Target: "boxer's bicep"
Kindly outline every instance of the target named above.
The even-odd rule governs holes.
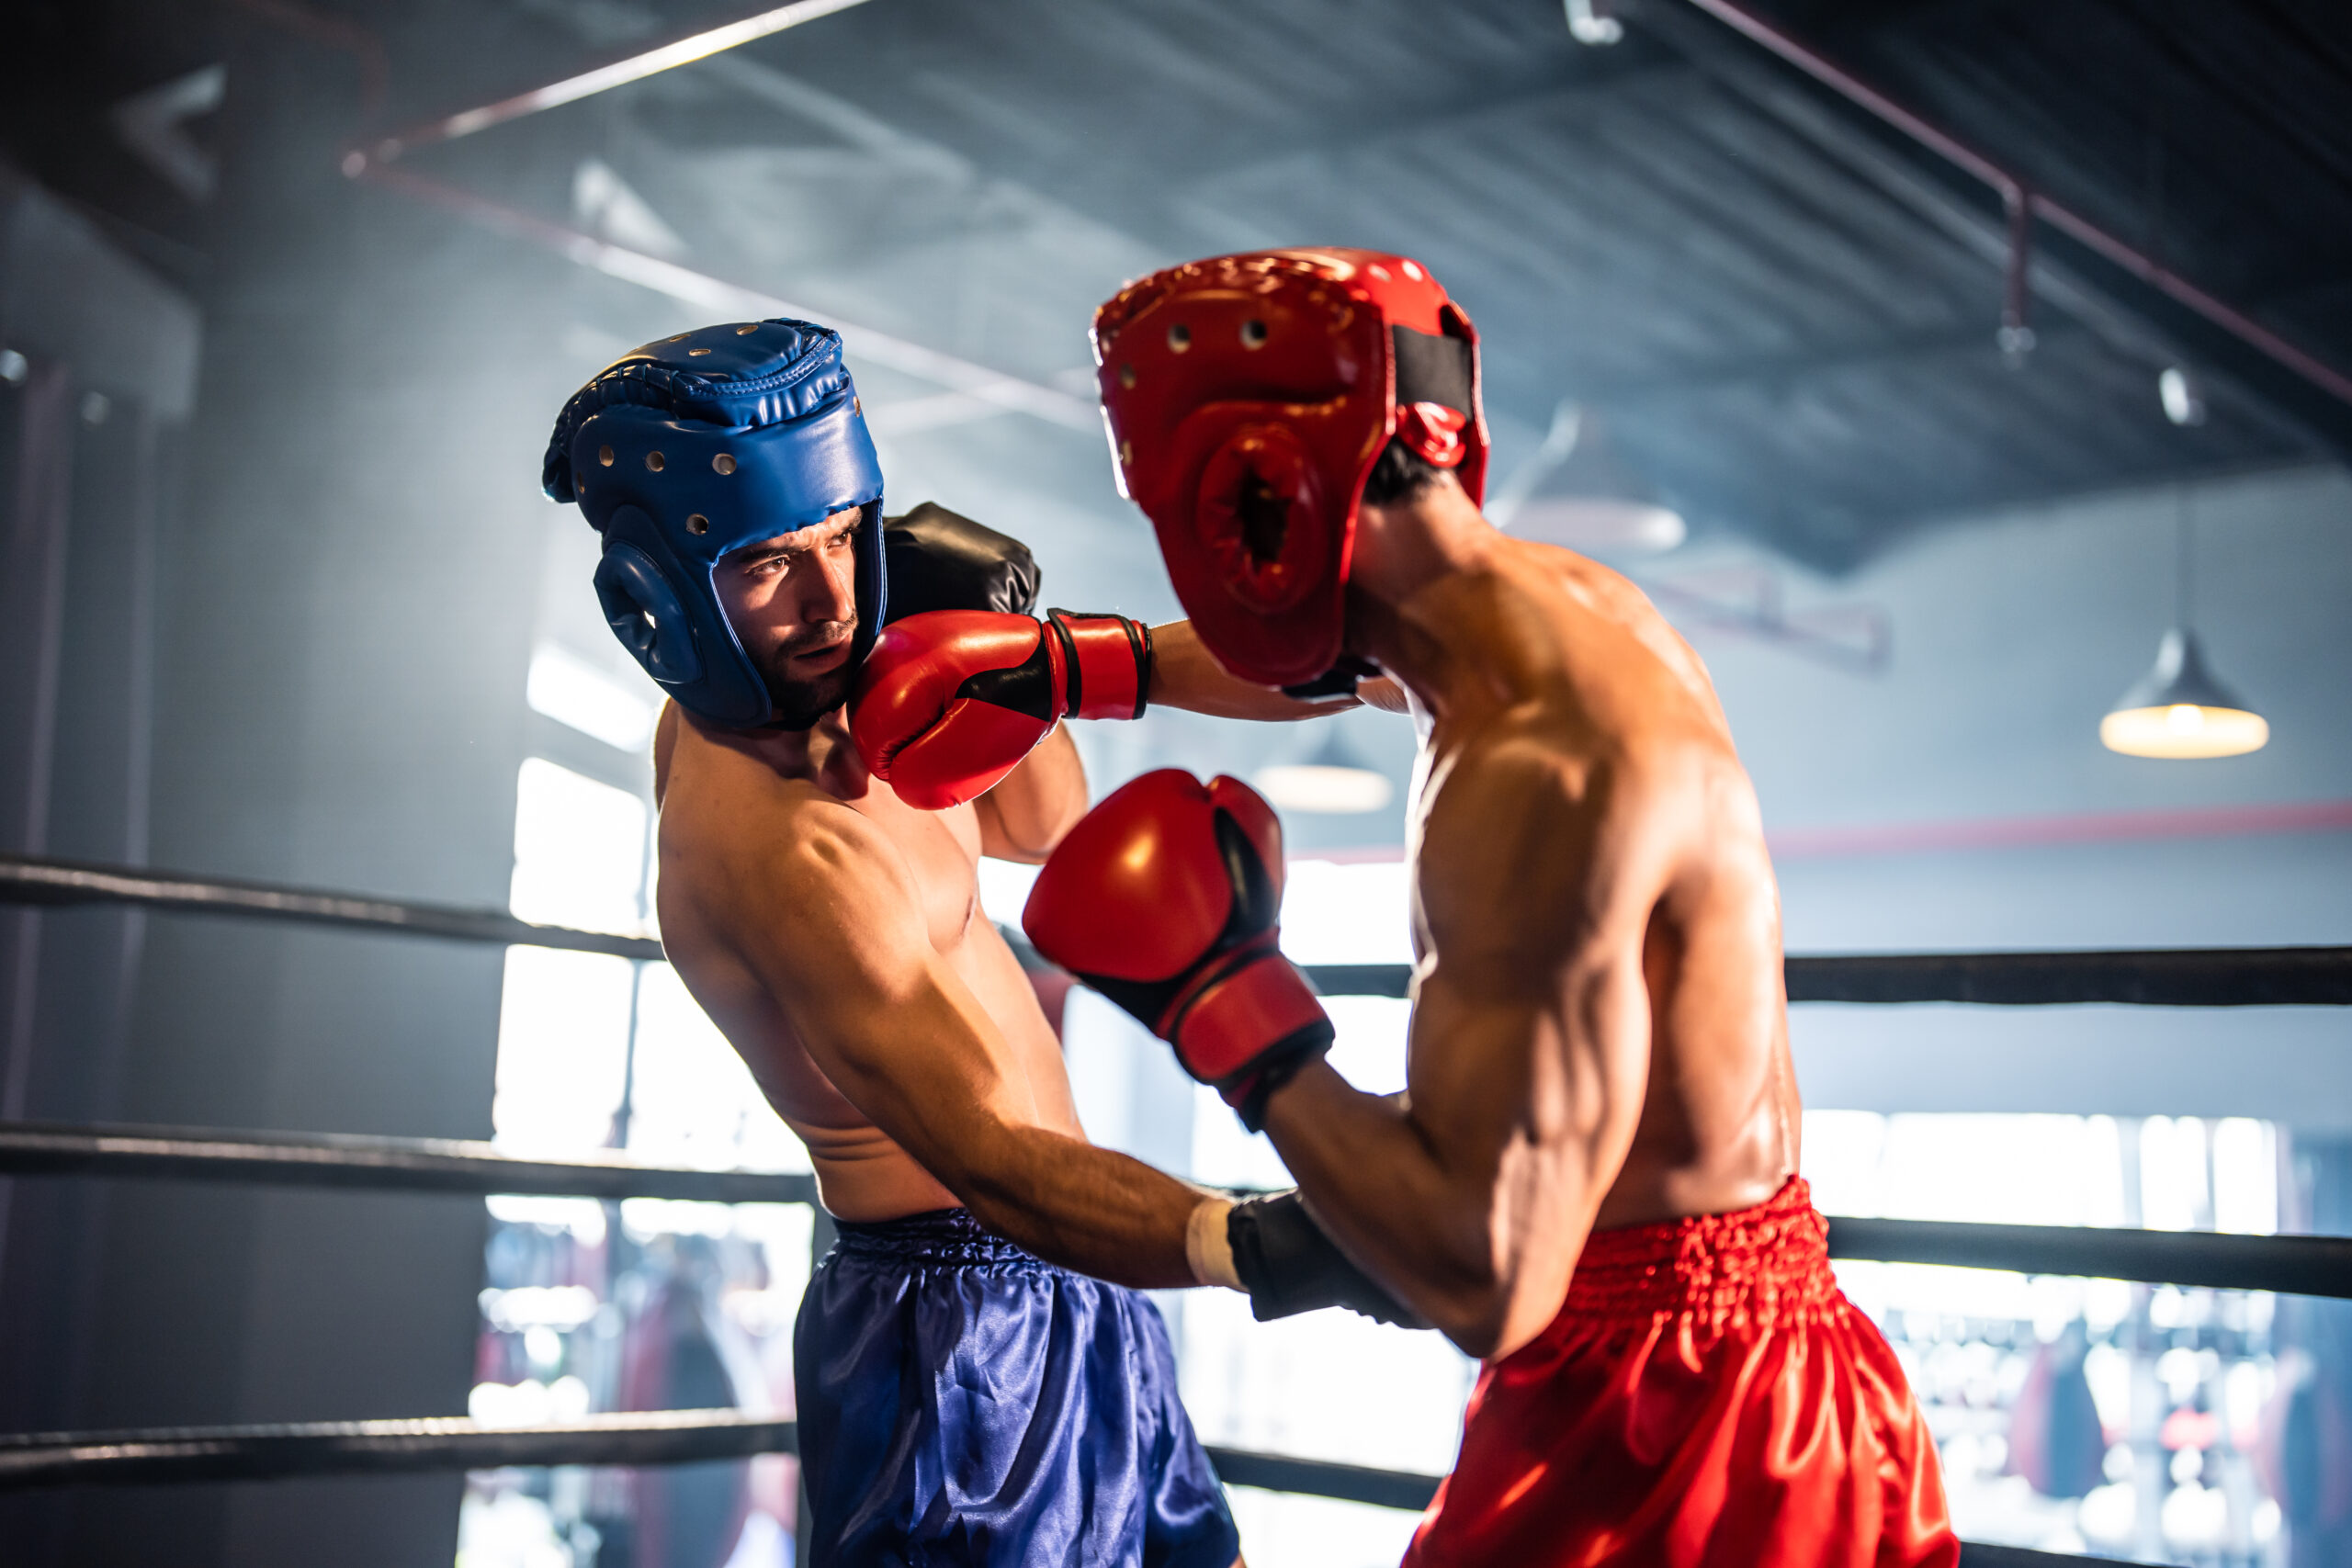
[[[1065,726],[1058,726],[1007,775],[975,802],[983,855],[1023,863],[1040,864],[1088,808],[1088,786],[1083,762]]]
[[[1452,986],[1440,967],[1424,981],[1412,1026],[1409,1117],[1440,1179],[1425,1218],[1436,1232],[1426,1239],[1451,1276],[1447,1310],[1457,1341],[1479,1354],[1506,1354],[1555,1315],[1583,1241],[1624,1157],[1639,1113],[1647,1056],[1638,962],[1596,970],[1566,988],[1566,999],[1558,1005]]]
[[[1641,1115],[1649,1066],[1649,1006],[1642,968],[1643,932],[1664,881],[1668,824],[1655,779],[1621,758],[1577,760],[1546,744],[1510,739],[1463,762],[1448,783],[1423,840],[1420,891],[1432,952],[1419,988],[1409,1046],[1413,1117],[1446,1179],[1455,1232],[1463,1238],[1469,1278],[1483,1281],[1486,1330],[1508,1345],[1555,1314],[1584,1236],[1622,1166]]]

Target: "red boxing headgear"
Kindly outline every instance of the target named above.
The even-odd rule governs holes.
[[[1435,466],[1452,468],[1474,503],[1482,502],[1489,439],[1480,406],[1476,332],[1466,315],[1416,261],[1355,249],[1294,249],[1225,255],[1165,270],[1130,285],[1096,311],[1091,336],[1119,486],[1152,520],[1177,595],[1211,653],[1236,677],[1271,686],[1307,683],[1332,670],[1340,655],[1344,600],[1362,488],[1392,436]]]

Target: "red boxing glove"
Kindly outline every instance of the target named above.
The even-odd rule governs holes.
[[[976,798],[999,782],[1064,718],[1135,718],[1145,711],[1152,666],[1148,628],[1123,617],[1049,610],[1044,623],[1024,615],[944,609],[916,615],[885,626],[858,674],[848,706],[852,738],[866,766],[910,805],[935,811]]]
[[[1190,1075],[1216,1088],[1253,1133],[1262,1126],[1265,1100],[1308,1061],[1329,1051],[1335,1032],[1304,975],[1279,953],[1277,942],[1283,866],[1280,824],[1268,804],[1245,784],[1221,775],[1206,785],[1181,769],[1148,772],[1110,795],[1071,829],[1040,871],[1023,915],[1023,929],[1041,954],[1069,969],[1170,1043]]]

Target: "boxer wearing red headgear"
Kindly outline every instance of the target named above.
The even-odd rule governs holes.
[[[1228,671],[1267,685],[1375,667],[1403,684],[1423,739],[1422,791],[1409,820],[1418,967],[1405,1095],[1362,1095],[1323,1061],[1310,998],[1267,934],[1280,867],[1279,829],[1245,786],[1150,774],[1104,801],[1049,860],[1024,919],[1034,939],[1170,1040],[1182,1062],[1269,1133],[1324,1229],[1402,1300],[1487,1363],[1466,1416],[1460,1460],[1416,1535],[1408,1564],[1855,1565],[1956,1564],[1932,1437],[1887,1344],[1838,1291],[1798,1165],[1801,1112],[1787,1042],[1777,894],[1755,799],[1701,661],[1629,581],[1584,558],[1502,536],[1479,514],[1486,448],[1470,322],[1414,262],[1338,249],[1264,253],[1195,263],[1136,283],[1097,312],[1095,337],[1112,443],[1125,490],[1149,515],[1193,628]]]
[[[1283,251],[1216,258],[1168,270],[1130,287],[1098,310],[1094,333],[1118,482],[1153,522],[1177,594],[1215,656],[1240,679],[1285,687],[1317,682],[1340,665],[1344,590],[1353,556],[1360,495],[1374,463],[1392,442],[1430,466],[1451,472],[1473,505],[1483,500],[1488,441],[1478,395],[1476,333],[1466,315],[1415,261],[1362,251]]]

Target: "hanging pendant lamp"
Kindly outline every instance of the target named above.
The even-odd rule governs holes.
[[[2209,672],[2197,639],[2189,626],[2190,527],[2185,495],[2176,492],[2178,547],[2176,625],[2163,637],[2154,667],[2119,700],[2099,724],[2099,739],[2108,749],[2126,755],[2165,760],[2210,759],[2250,753],[2266,746],[2269,733],[2267,719]]]
[[[2100,723],[2099,737],[2108,749],[2129,755],[2162,759],[2203,759],[2244,754],[2261,749],[2269,739],[2266,718],[2209,674],[2194,633],[2183,625],[2165,633],[2153,669],[2119,701]]]

